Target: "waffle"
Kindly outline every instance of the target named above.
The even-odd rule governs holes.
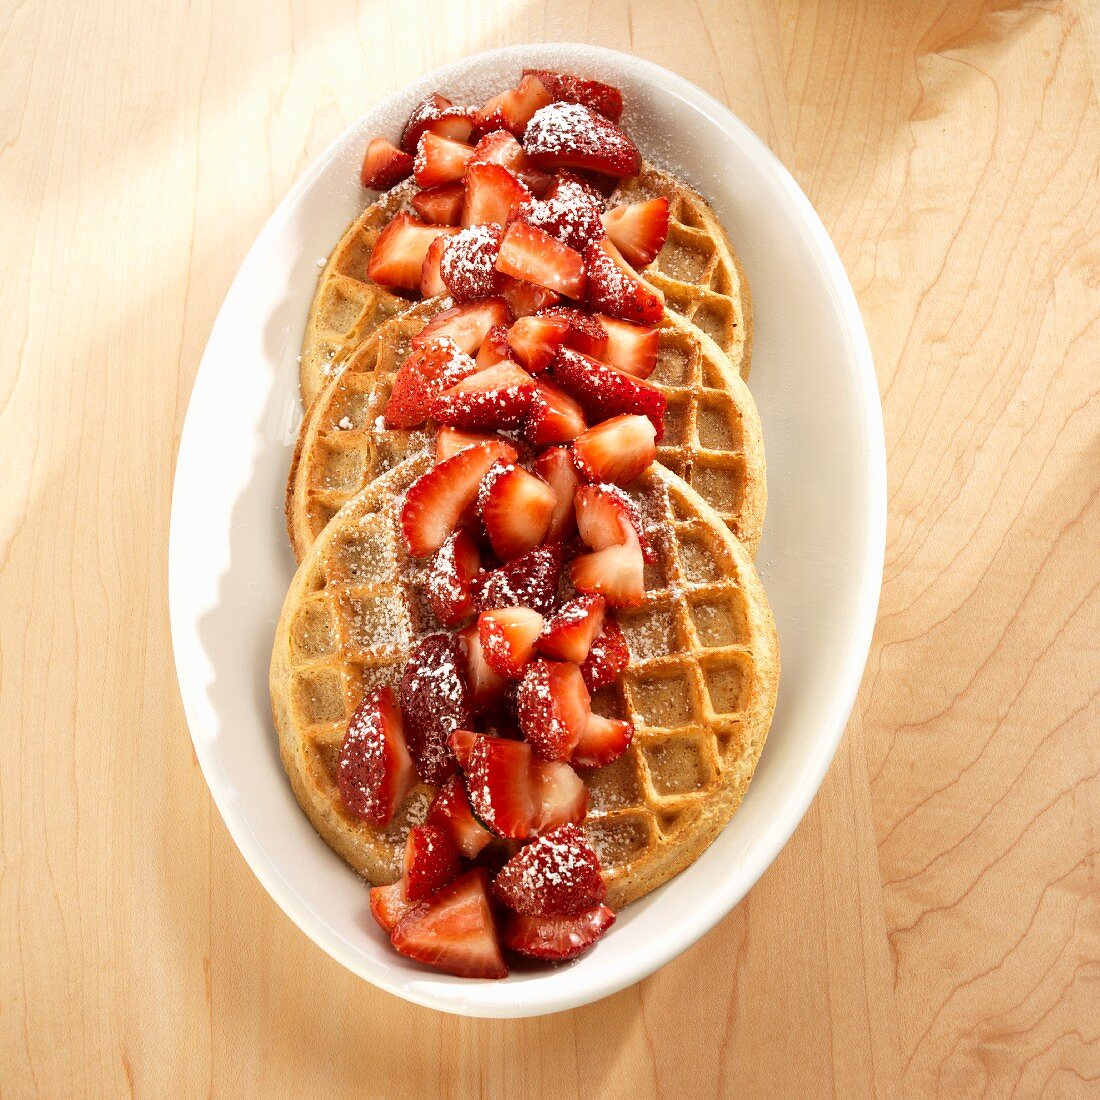
[[[610,767],[580,771],[589,789],[588,837],[600,856],[613,907],[623,906],[656,888],[692,862],[708,846],[739,805],[756,766],[774,711],[779,670],[776,635],[766,597],[750,558],[715,512],[680,478],[655,465],[631,488],[657,552],[657,562],[647,569],[647,604],[619,615],[633,656],[619,683],[594,695],[594,710],[633,720],[637,732],[629,750]],[[335,766],[349,717],[367,690],[399,682],[405,661],[419,637],[438,628],[422,595],[426,564],[407,558],[397,519],[405,489],[434,463],[428,454],[408,460],[367,485],[320,534],[297,570],[280,616],[270,670],[270,689],[283,762],[299,802],[324,840],[372,884],[394,881],[400,874],[405,834],[424,817],[434,792],[422,784],[415,786],[388,827],[376,829],[345,814],[335,781]]]
[[[726,235],[709,205],[699,194],[669,174],[648,166],[636,177],[623,183],[611,200],[617,204],[665,194],[670,200],[670,223],[668,239],[660,254],[642,274],[665,293],[667,309],[693,320],[727,353],[742,376],[747,378],[751,348],[751,302],[748,285]],[[415,188],[410,181],[389,191],[368,207],[345,232],[322,272],[309,313],[301,357],[300,384],[303,402],[307,408],[345,357],[381,323],[410,306],[411,302],[382,288],[367,278],[367,264],[376,239],[394,215],[407,208]]]
[[[391,320],[360,345],[310,406],[299,434],[288,484],[286,508],[290,540],[299,561],[337,510],[379,474],[432,443],[427,433],[389,430],[380,427],[380,417],[390,393],[395,372],[410,352],[410,341],[449,299],[432,299]],[[722,518],[753,555],[761,534],[766,502],[764,453],[758,414],[750,391],[712,340],[689,323],[667,311],[660,327],[659,363],[650,378],[668,397],[664,437],[657,451],[658,462],[684,478]]]

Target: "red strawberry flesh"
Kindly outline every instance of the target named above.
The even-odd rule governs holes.
[[[576,916],[603,903],[607,891],[598,858],[581,829],[571,823],[539,836],[512,857],[493,880],[492,892],[499,901],[517,913],[534,916]]]
[[[413,761],[406,743],[400,712],[390,688],[382,688],[366,696],[352,715],[340,752],[337,769],[337,783],[344,806],[352,816],[379,826],[387,825],[415,781]]]

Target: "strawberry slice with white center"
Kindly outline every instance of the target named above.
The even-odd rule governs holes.
[[[340,750],[337,768],[337,783],[344,806],[351,816],[378,826],[387,825],[417,778],[405,739],[401,715],[391,689],[384,687],[366,696],[353,714]]]
[[[613,483],[621,485],[630,484],[650,466],[656,457],[655,432],[653,424],[647,417],[635,414],[624,414],[605,421],[586,431],[573,441],[573,451],[578,471],[588,481]]]
[[[390,942],[400,954],[456,976],[493,979],[507,977],[508,969],[502,954],[489,899],[487,873],[479,868],[467,873],[410,911],[394,929]]]
[[[468,109],[455,106],[451,100],[438,93],[434,93],[416,107],[410,116],[402,133],[401,148],[411,154],[416,152],[420,138],[427,131],[460,142],[467,142],[473,131],[472,113]]]
[[[464,143],[427,131],[419,139],[414,159],[414,178],[422,189],[462,180],[468,163],[473,155],[473,148]]]
[[[453,533],[435,555],[426,585],[429,602],[434,615],[442,624],[450,626],[458,623],[473,611],[472,580],[481,570],[480,556],[476,541],[468,530],[463,529]]]
[[[644,283],[609,240],[605,238],[593,242],[584,249],[583,255],[585,272],[587,277],[587,299],[593,310],[636,323],[655,324],[662,319],[664,311],[664,297],[661,291]]]
[[[499,293],[503,280],[496,268],[503,232],[499,224],[472,225],[458,232],[446,242],[440,262],[440,276],[456,302],[490,297]]]
[[[532,789],[531,748],[526,742],[475,734],[464,768],[467,794],[472,811],[481,823],[498,836],[515,839],[525,839],[531,832],[536,806]]]
[[[544,760],[569,761],[591,713],[590,698],[577,665],[563,662],[536,659],[526,666],[516,697],[517,716],[521,730],[537,756]]]
[[[424,557],[435,552],[458,526],[465,511],[475,502],[482,478],[495,461],[515,462],[516,451],[505,442],[474,445],[442,462],[416,480],[408,490],[401,512],[401,524],[407,547],[414,557]]]
[[[496,899],[517,913],[535,916],[576,916],[602,904],[607,892],[598,857],[580,828],[572,824],[567,824],[538,837],[510,858],[493,880],[492,892]]]
[[[610,618],[605,618],[602,631],[594,640],[585,659],[581,665],[582,678],[591,693],[614,682],[629,663],[630,655],[625,635],[617,621]]]
[[[458,852],[448,830],[438,825],[428,823],[411,828],[407,838],[404,859],[404,873],[407,900],[414,903],[431,895],[455,879],[460,871]]]
[[[530,607],[544,615],[552,612],[563,568],[562,550],[556,545],[538,547],[490,572],[478,575],[473,584],[475,606],[479,611],[518,606]]]
[[[590,243],[605,235],[602,217],[605,207],[604,199],[598,190],[588,182],[568,171],[562,171],[542,199],[525,203],[518,212],[519,219],[532,226],[543,230],[560,242],[580,252]]]
[[[446,830],[459,853],[467,859],[475,859],[492,840],[492,834],[481,825],[472,814],[463,781],[456,775],[448,779],[440,790],[429,809],[425,824],[437,826]]]
[[[580,592],[603,595],[611,605],[616,607],[637,606],[645,601],[644,562],[638,542],[634,540],[623,544],[611,546],[599,551],[579,556],[571,563],[571,579],[575,588]]]
[[[530,191],[507,169],[497,164],[477,164],[471,163],[465,172],[466,198],[462,216],[462,226],[486,223],[506,224],[521,205],[531,199]]]
[[[537,458],[534,471],[554,490],[556,502],[546,537],[546,542],[555,543],[563,541],[573,533],[576,524],[574,498],[580,482],[570,448],[556,447],[546,451]]]
[[[411,202],[414,208],[423,220],[432,224],[454,226],[459,225],[465,198],[465,186],[458,181],[421,190],[412,197]]]
[[[667,240],[669,224],[669,201],[664,195],[651,199],[616,207],[606,212],[602,219],[606,234],[625,260],[636,270],[640,270],[654,260]]]
[[[405,877],[403,877],[391,885],[372,887],[370,891],[370,907],[372,915],[376,921],[389,936],[393,930],[403,917],[414,908],[416,904],[407,898]]]
[[[529,160],[538,168],[573,168],[591,171],[618,178],[634,175],[641,169],[641,158],[635,143],[614,123],[585,105],[559,102],[539,109],[531,119],[524,134],[523,145]]]
[[[601,767],[608,765],[621,756],[629,746],[633,738],[635,728],[629,721],[605,717],[592,712],[574,749],[573,763],[580,766]]]
[[[421,271],[420,286],[421,297],[431,298],[448,293],[447,288],[442,278],[441,267],[443,252],[448,237],[439,236],[431,243],[425,257]]]
[[[475,132],[485,134],[501,129],[507,130],[518,137],[522,136],[532,116],[541,108],[551,103],[553,97],[537,77],[524,75],[519,86],[505,91],[491,98],[474,113]]]
[[[620,414],[640,414],[648,417],[656,430],[656,441],[663,437],[664,415],[667,402],[665,395],[650,383],[623,373],[609,366],[570,348],[562,348],[549,369],[550,379],[568,392],[580,403],[590,423],[595,424]]]
[[[556,305],[540,309],[537,315],[540,318],[550,318],[565,323],[567,327],[564,343],[569,347],[599,357],[597,353],[603,349],[607,340],[607,333],[600,319],[579,309],[567,306]]]
[[[361,167],[360,182],[364,188],[375,190],[387,190],[408,177],[413,172],[413,157],[395,146],[384,137],[375,137],[368,144]]]
[[[558,828],[568,823],[579,824],[586,818],[588,793],[584,782],[568,763],[557,761],[547,761],[532,757],[531,764],[531,787],[533,806],[532,832],[537,834]]]
[[[653,326],[635,324],[597,313],[592,319],[600,324],[605,333],[604,347],[582,346],[579,341],[573,344],[576,348],[626,374],[643,379],[648,378],[656,366],[659,352],[659,330]]]
[[[623,490],[611,484],[583,485],[577,489],[574,496],[575,514],[581,538],[591,549],[599,550],[634,539],[640,543],[645,561],[652,562],[655,557],[636,506]]]
[[[408,290],[419,290],[424,263],[432,242],[441,235],[450,235],[458,232],[457,228],[426,224],[403,212],[394,217],[379,236],[373,247],[368,265],[368,278],[381,286],[402,288]]]
[[[487,334],[478,352],[476,361],[480,370],[511,358],[511,350],[507,340],[508,326],[504,324],[497,324],[492,327]]]
[[[525,69],[522,75],[538,77],[555,101],[583,104],[614,122],[618,122],[623,110],[623,99],[621,91],[617,88],[594,80],[587,79],[571,74],[547,70]]]
[[[553,489],[535,475],[521,467],[499,464],[488,472],[479,491],[478,504],[480,514],[494,552],[503,561],[510,561],[543,543],[557,500]]]
[[[457,304],[436,314],[412,340],[412,346],[416,348],[441,337],[451,338],[468,356],[477,354],[490,330],[496,325],[507,325],[511,323],[511,313],[503,298],[494,297]]]
[[[537,284],[570,298],[582,299],[585,291],[585,264],[580,253],[559,242],[542,230],[518,221],[510,224],[500,244],[499,253],[496,258],[496,270],[502,274]]]
[[[493,434],[484,433],[466,432],[445,426],[439,429],[436,435],[436,462],[442,462],[463,450],[475,445],[485,443],[505,443],[500,437]]]
[[[585,913],[572,917],[540,917],[509,913],[505,921],[502,934],[504,945],[510,950],[525,956],[547,962],[558,963],[576,958],[591,948],[615,921],[614,911],[604,904]]]
[[[537,315],[520,317],[513,323],[508,332],[508,343],[516,359],[529,371],[538,372],[546,369],[564,342],[569,330],[569,323],[567,319],[553,316]]]
[[[533,379],[514,362],[506,360],[472,374],[439,395],[431,404],[430,414],[442,423],[465,430],[495,430],[515,428],[522,425],[528,414],[535,383]]]
[[[459,632],[458,636],[465,645],[466,667],[466,677],[470,695],[470,702],[476,714],[493,708],[504,699],[507,687],[507,679],[495,672],[486,659],[480,636],[478,624],[474,622]]]
[[[515,136],[505,130],[498,130],[485,134],[478,142],[469,165],[482,164],[498,164],[505,168],[524,184],[533,195],[545,195],[555,181],[553,177],[529,165],[522,148]]]
[[[556,304],[561,300],[561,296],[545,287],[519,279],[505,278],[501,293],[508,303],[515,318],[532,315],[545,308]]]
[[[518,679],[524,675],[524,670],[534,651],[536,641],[541,633],[544,621],[539,613],[527,607],[511,607],[484,612],[478,618],[478,628],[484,658],[498,675],[511,679]]]
[[[384,412],[385,425],[389,428],[414,428],[423,424],[427,418],[432,401],[442,392],[476,371],[476,363],[448,337],[440,337],[414,349],[397,372]]]
[[[542,447],[550,444],[569,442],[585,431],[587,424],[581,406],[564,391],[540,378],[536,383],[524,432],[526,439],[536,447]]]
[[[586,660],[593,642],[600,634],[605,620],[606,602],[601,596],[582,596],[563,604],[546,622],[536,645],[541,654],[558,661],[571,662],[579,666]]]

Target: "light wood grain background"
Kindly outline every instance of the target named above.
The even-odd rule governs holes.
[[[0,7],[0,888],[0,1096],[140,1095],[387,1096],[1079,1096],[1100,1094],[1100,603],[1100,417],[1100,218],[1097,9],[1089,4],[847,1],[403,3],[9,0]],[[166,614],[166,542],[173,459],[192,380],[216,310],[249,243],[302,169],[365,106],[431,67],[493,45],[546,39],[588,40],[630,51],[683,73],[732,106],[782,157],[818,208],[851,274],[873,345],[887,422],[891,519],[880,619],[858,707],[826,783],[795,837],[744,904],[698,945],[638,987],[576,1012],[527,1022],[466,1022],[409,1006],[350,976],[292,927],[251,876],[212,806],[190,746],[175,685]]]

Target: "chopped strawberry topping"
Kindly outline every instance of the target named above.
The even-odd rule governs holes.
[[[493,326],[486,335],[476,359],[479,369],[483,369],[511,358],[507,336],[509,327],[501,323]]]
[[[515,318],[531,315],[546,307],[554,305],[561,300],[561,296],[545,287],[519,279],[505,278],[502,294],[509,304]]]
[[[453,182],[418,191],[413,197],[411,201],[414,208],[424,221],[439,225],[458,226],[465,198],[465,188],[461,182]]]
[[[460,231],[446,243],[440,265],[440,274],[448,289],[457,302],[489,297],[498,293],[502,280],[495,266],[499,257],[503,230],[498,224],[474,225]]]
[[[633,539],[637,540],[642,548],[644,559],[651,562],[655,557],[636,506],[633,502],[618,486],[608,484],[582,486],[576,490],[574,500],[576,518],[582,540],[592,549],[599,550]]]
[[[474,120],[477,134],[484,134],[500,129],[505,129],[518,137],[523,135],[532,116],[541,108],[552,102],[552,97],[545,87],[535,76],[524,76],[519,86],[491,98],[474,113]]]
[[[585,662],[594,641],[601,633],[605,618],[606,602],[601,596],[582,596],[563,604],[546,622],[537,644],[539,651],[547,657],[580,665]]]
[[[406,742],[400,712],[390,688],[382,688],[365,697],[352,716],[340,751],[337,769],[337,784],[345,807],[353,816],[380,826],[388,824],[416,779]]]
[[[487,133],[481,137],[474,148],[474,155],[470,162],[471,166],[478,164],[494,164],[502,166],[517,176],[527,163],[521,144],[514,135],[506,130],[498,130]]]
[[[486,657],[481,642],[478,624],[474,622],[459,632],[458,636],[465,644],[466,664],[466,676],[470,694],[471,705],[476,713],[491,709],[503,700],[507,686],[507,680],[492,669]]]
[[[590,693],[614,682],[629,663],[630,655],[625,636],[618,622],[611,618],[605,618],[602,631],[593,642],[586,658],[581,666],[581,672]]]
[[[466,448],[482,443],[503,443],[499,436],[485,433],[464,432],[444,425],[438,431],[436,437],[436,462],[442,462]]]
[[[404,860],[404,874],[407,900],[417,902],[434,893],[458,876],[460,869],[458,853],[449,831],[435,824],[424,824],[412,828],[407,836]]]
[[[613,545],[599,551],[579,556],[571,564],[571,579],[576,589],[580,592],[603,595],[612,606],[619,607],[640,605],[645,599],[644,575],[644,562],[641,550],[636,541],[629,541],[620,545]]]
[[[581,829],[573,824],[567,824],[538,837],[512,856],[493,880],[492,891],[496,898],[515,912],[533,916],[576,916],[602,903],[607,893],[598,858]]]
[[[520,180],[507,169],[497,164],[471,164],[466,171],[466,200],[462,216],[462,224],[467,227],[475,224],[490,223],[505,225],[522,204],[530,200],[530,193]]]
[[[579,824],[584,820],[587,812],[588,791],[583,781],[568,763],[531,758],[531,786],[533,802],[533,813],[532,832],[540,833],[557,828],[568,823]]]
[[[484,658],[498,675],[511,679],[518,679],[524,675],[524,669],[533,654],[536,641],[542,630],[544,619],[538,612],[526,607],[512,607],[482,612],[477,623]]]
[[[452,635],[440,633],[426,636],[414,650],[406,663],[400,690],[400,700],[408,748],[420,776],[426,783],[439,784],[455,770],[455,759],[448,740],[453,730],[470,726],[473,718],[464,672],[465,658],[458,639]]]
[[[466,770],[469,765],[470,756],[478,735],[470,730],[464,729],[457,729],[450,734],[449,744],[461,769]]]
[[[446,390],[435,399],[431,406],[431,415],[442,423],[467,430],[500,429],[516,428],[522,425],[528,414],[535,381],[514,362],[505,360],[466,377],[456,385]]]
[[[641,158],[636,146],[620,128],[604,116],[583,105],[558,102],[540,109],[532,118],[524,134],[524,151],[535,166],[542,168],[579,168],[619,178],[636,174],[641,168]]]
[[[654,461],[656,454],[654,425],[647,417],[634,414],[625,414],[607,420],[578,436],[573,443],[573,451],[577,469],[586,480],[627,485],[641,475]]]
[[[557,546],[540,546],[492,571],[480,574],[473,583],[475,607],[480,611],[517,606],[530,607],[544,615],[549,614],[553,608],[563,567],[562,552]]]
[[[421,297],[430,298],[445,294],[447,289],[440,272],[443,251],[447,240],[447,236],[438,236],[431,243],[426,254],[421,271],[420,284]]]
[[[413,172],[413,158],[382,137],[375,137],[368,144],[362,164],[360,176],[360,183],[364,188],[376,190],[387,190],[408,177]]]
[[[575,492],[580,483],[570,448],[556,447],[546,451],[537,458],[534,470],[554,489],[556,501],[546,538],[549,543],[560,542],[569,537],[575,529],[575,519],[574,500]]]
[[[545,231],[561,243],[580,252],[591,242],[605,235],[602,217],[604,210],[604,199],[598,190],[588,182],[567,171],[562,171],[543,198],[525,203],[518,212],[520,220]]]
[[[446,626],[455,625],[473,611],[473,605],[471,585],[474,577],[481,571],[480,556],[476,542],[468,530],[463,529],[453,533],[437,552],[433,560],[426,587],[431,608],[437,619]]]
[[[488,828],[498,836],[523,840],[530,834],[536,806],[532,790],[531,747],[524,742],[477,734],[474,738],[464,770],[469,803],[474,814]]]
[[[529,371],[540,372],[548,366],[564,342],[569,329],[568,321],[560,317],[537,315],[521,317],[513,323],[508,332],[508,343],[516,359]]]
[[[422,188],[428,188],[456,181],[462,180],[468,163],[473,155],[473,150],[469,145],[426,131],[420,138],[414,158],[414,174],[417,184]]]
[[[657,256],[667,239],[669,223],[669,202],[667,197],[660,196],[652,199],[616,207],[604,214],[602,220],[607,235],[626,261],[637,271],[647,265]]]
[[[550,368],[550,378],[572,395],[581,405],[590,423],[595,423],[622,414],[640,414],[648,417],[656,430],[656,440],[660,440],[663,434],[665,408],[667,403],[665,395],[648,382],[628,375],[569,348],[562,348]]]
[[[523,75],[537,76],[554,100],[582,104],[601,114],[613,122],[618,122],[623,110],[623,99],[620,90],[607,84],[570,74],[545,70],[525,69]]]
[[[584,261],[578,252],[560,243],[544,231],[521,222],[513,222],[508,228],[501,242],[496,260],[496,271],[514,278],[529,281],[575,299],[581,299],[585,289]]]
[[[589,694],[577,666],[569,663],[538,659],[527,665],[516,697],[517,715],[522,732],[536,754],[544,760],[569,761],[591,713]]]
[[[416,906],[409,900],[406,893],[406,884],[403,877],[389,886],[374,886],[370,891],[370,905],[372,916],[389,936],[403,917]]]
[[[554,305],[539,310],[537,316],[541,318],[551,318],[565,323],[567,328],[564,345],[598,358],[607,341],[608,334],[601,318],[569,306]]]
[[[577,349],[590,355],[626,374],[645,379],[652,373],[656,365],[659,351],[659,330],[655,327],[643,326],[598,314],[593,316],[593,320],[598,321],[605,332],[606,341],[602,349],[582,347],[577,343]]]
[[[447,830],[459,853],[467,859],[475,859],[492,840],[492,835],[474,818],[469,805],[464,783],[458,775],[452,775],[438,793],[429,810],[426,821],[426,825],[435,825]]]
[[[580,766],[601,767],[610,764],[624,753],[633,739],[634,727],[629,721],[609,718],[591,712],[574,750],[573,763]]]
[[[379,285],[419,291],[424,262],[432,242],[442,234],[447,235],[459,232],[455,228],[429,225],[403,212],[394,217],[379,236],[373,247],[368,265],[368,277]]]
[[[412,339],[412,346],[416,348],[434,339],[449,337],[468,355],[476,355],[490,330],[497,325],[508,325],[511,321],[511,315],[506,302],[501,298],[496,297],[457,304],[440,312]]]
[[[422,134],[428,131],[459,142],[466,142],[472,134],[473,124],[471,114],[467,109],[455,106],[450,100],[438,93],[434,93],[415,108],[407,122],[401,138],[401,149],[411,154],[416,152]]]
[[[556,503],[554,490],[537,476],[518,466],[498,464],[487,473],[479,492],[478,507],[494,552],[503,562],[518,557],[542,543],[549,525]]]
[[[415,348],[399,369],[394,379],[393,387],[384,412],[385,424],[387,428],[414,428],[424,424],[432,402],[440,393],[456,384],[477,369],[474,360],[459,348],[453,340],[444,336],[433,340]]]
[[[614,911],[604,904],[583,914],[573,917],[539,917],[516,914],[509,915],[504,925],[502,937],[506,947],[522,955],[553,963],[574,959],[588,950],[615,921]]]
[[[587,299],[593,309],[625,320],[641,323],[657,323],[662,319],[664,310],[663,293],[643,282],[626,262],[612,243],[605,238],[588,244],[583,253],[585,271],[587,278]]]
[[[584,432],[587,425],[580,405],[564,391],[540,378],[536,383],[525,428],[525,438],[538,448],[549,444],[568,442]]]

